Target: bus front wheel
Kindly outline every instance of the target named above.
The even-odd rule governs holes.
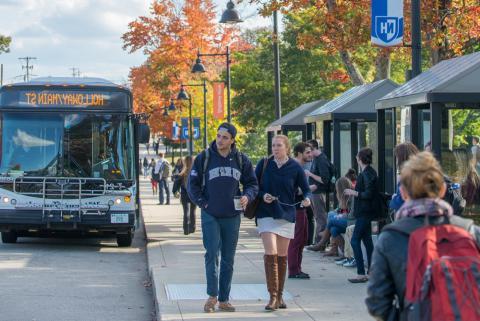
[[[130,231],[124,234],[120,234],[118,233],[116,234],[117,244],[120,247],[127,247],[131,246],[133,239],[133,233]],[[3,237],[3,234],[2,235]]]
[[[3,244],[4,243],[16,243],[17,241],[17,232],[15,231],[3,231],[5,232],[1,232],[1,236]]]

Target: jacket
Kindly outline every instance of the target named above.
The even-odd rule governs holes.
[[[368,218],[375,214],[377,209],[375,207],[376,197],[378,193],[378,177],[376,172],[369,164],[359,175],[354,190],[358,192],[358,196],[355,197],[353,213],[355,218]]]
[[[295,222],[295,206],[290,206],[296,203],[296,199],[295,195],[300,187],[305,198],[310,198],[311,194],[309,186],[303,169],[298,162],[290,158],[284,165],[279,168],[272,157],[268,161],[267,166],[263,175],[259,189],[259,194],[261,200],[257,208],[256,215],[257,218],[271,217],[275,219],[284,219],[290,222]],[[255,172],[259,179],[263,169],[265,159],[263,159],[257,164]],[[278,199],[269,204],[263,202],[263,197],[267,192]]]
[[[245,195],[250,202],[254,200],[258,192],[258,183],[251,162],[244,154],[236,155],[239,152],[233,144],[230,154],[224,157],[218,153],[215,141],[210,145],[208,166],[205,175],[205,185],[202,189],[203,173],[203,169],[205,157],[205,152],[200,153],[195,159],[188,181],[187,189],[190,199],[201,208],[205,210],[211,215],[217,217],[234,217],[242,212],[234,209],[234,196]],[[238,156],[242,157],[242,161],[243,165],[238,164]],[[240,183],[242,184],[243,192],[240,191]]]
[[[329,192],[330,182],[331,177],[330,168],[330,162],[326,155],[323,153],[318,156],[314,158],[311,167],[311,172],[316,175],[321,177],[323,184],[317,181],[312,178],[309,178],[310,184],[315,184],[318,188],[312,193],[316,194]]]
[[[408,254],[408,249],[409,235],[395,230],[398,228],[402,230],[405,228],[414,230],[425,225],[423,216],[412,218],[410,217],[401,219],[384,227],[376,244],[372,257],[372,262],[370,270],[366,303],[369,313],[378,320],[388,320],[389,313],[392,313],[392,304],[395,295],[397,296],[400,309],[400,320],[405,320],[405,316],[402,310],[406,288],[406,269]],[[458,226],[470,232],[480,247],[480,229],[474,225],[472,220],[467,219],[452,215],[449,219],[451,224]],[[435,217],[430,219],[432,224],[440,224],[444,223],[445,217]]]

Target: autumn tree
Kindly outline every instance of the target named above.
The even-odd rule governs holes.
[[[171,124],[172,120],[188,114],[188,108],[183,108],[172,117],[163,117],[163,102],[175,97],[179,90],[181,83],[187,83],[191,77],[191,67],[196,57],[197,50],[207,53],[224,52],[228,43],[234,48],[242,45],[235,28],[222,26],[215,22],[215,7],[212,0],[187,0],[181,8],[177,8],[175,1],[169,0],[156,0],[152,2],[149,16],[141,16],[129,24],[129,31],[122,36],[124,43],[124,49],[133,52],[141,50],[148,56],[147,61],[141,66],[132,68],[130,75],[134,97],[134,103],[137,111],[146,112],[151,115],[150,124],[156,133]],[[209,60],[204,63],[208,66],[209,71],[205,76],[210,80],[216,80],[224,65],[224,60]],[[203,115],[203,101],[201,94],[197,94],[194,89],[188,91],[195,92],[193,111],[194,115]],[[182,107],[182,102],[176,102],[177,106]],[[210,107],[208,119],[212,119]]]
[[[373,79],[389,78],[393,52],[398,60],[403,63],[408,57],[410,51],[406,48],[375,48],[370,45],[370,0],[345,1],[341,0],[276,0],[272,1],[258,0],[249,0],[250,3],[262,4],[262,14],[266,15],[277,9],[295,15],[301,24],[299,28],[301,40],[300,45],[307,47],[314,48],[320,45],[327,45],[332,52],[338,53],[353,83],[357,85],[363,83],[371,71],[367,71],[367,75],[361,71],[356,54],[358,50],[369,52],[371,56],[369,60],[374,70]],[[479,24],[480,6],[477,0],[422,0],[422,27],[423,45],[429,53],[428,65],[434,64],[441,60],[460,54],[475,47],[480,35]],[[405,43],[410,42],[410,0],[406,0],[404,4],[405,28]]]

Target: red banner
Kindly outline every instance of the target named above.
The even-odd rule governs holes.
[[[213,86],[213,96],[214,94],[213,101],[213,116],[217,119],[223,119],[224,117],[224,83],[222,82],[220,83],[214,83]]]

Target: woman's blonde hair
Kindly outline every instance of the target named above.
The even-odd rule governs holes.
[[[400,177],[401,184],[411,199],[430,198],[436,198],[441,196],[440,192],[444,183],[444,176],[440,165],[431,152],[421,152],[410,157],[402,166]]]
[[[336,182],[336,185],[335,183],[337,197],[339,204],[340,209],[344,209],[348,208],[348,201],[349,197],[343,193],[347,189],[351,189],[352,187],[352,183],[348,178],[344,177],[340,177]]]
[[[287,136],[285,135],[275,135],[272,140],[273,143],[273,140],[278,139],[282,140],[286,147],[287,151],[287,155],[290,156],[291,152],[291,145],[289,140]]]
[[[184,166],[183,167],[182,171],[179,174],[180,177],[182,177],[182,182],[185,187],[187,184],[189,175],[193,165],[193,157],[191,156],[186,156],[183,161]]]

